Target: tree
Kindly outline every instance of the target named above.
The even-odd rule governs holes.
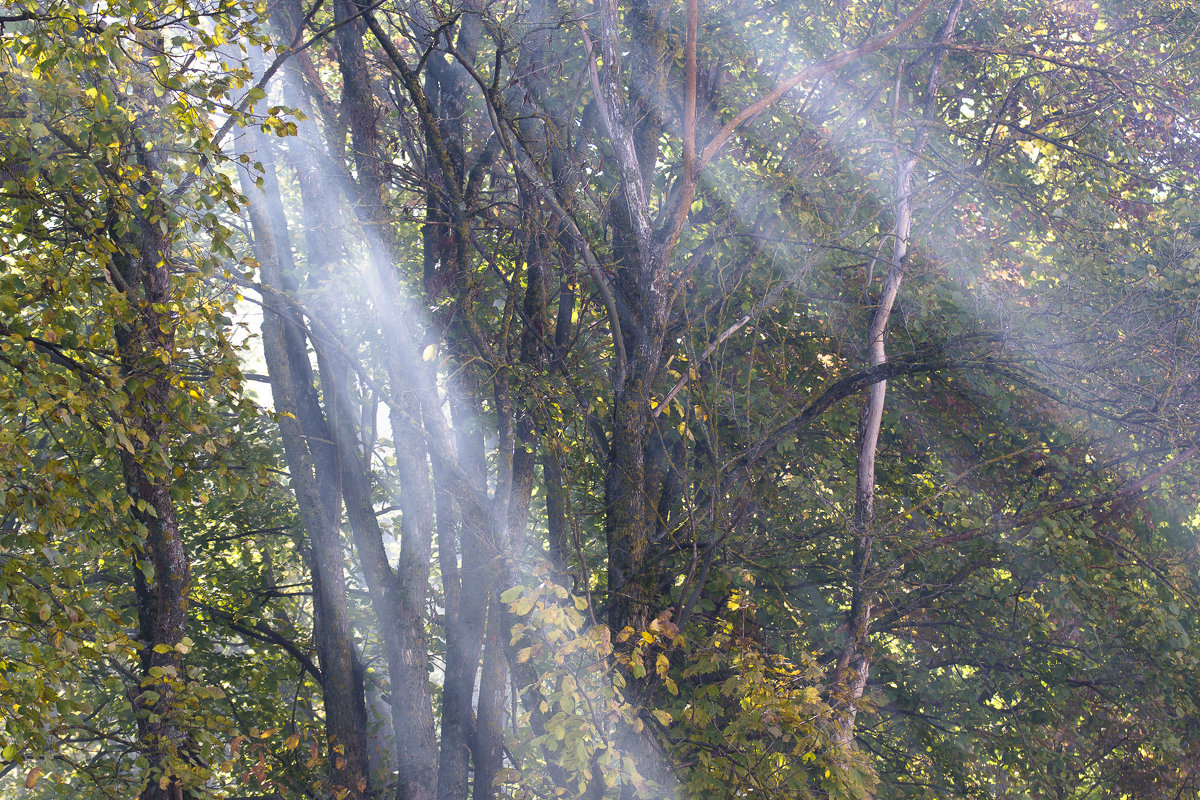
[[[4,503],[15,568],[40,572],[45,584],[14,581],[26,604],[36,603],[35,630],[20,648],[27,670],[83,654],[85,665],[65,667],[77,680],[92,680],[95,669],[108,673],[106,689],[123,687],[135,726],[125,744],[133,764],[117,764],[102,780],[130,783],[144,798],[190,796],[204,787],[215,729],[201,702],[211,694],[185,665],[191,563],[180,525],[179,503],[192,491],[188,476],[196,465],[203,476],[222,475],[229,467],[207,462],[227,431],[217,412],[238,409],[237,365],[220,315],[224,302],[208,296],[198,279],[177,275],[176,265],[189,254],[176,242],[208,240],[215,259],[192,259],[191,271],[210,270],[228,250],[226,230],[184,210],[194,202],[209,207],[229,196],[227,181],[206,179],[200,199],[188,191],[210,134],[199,114],[229,92],[233,76],[219,80],[188,65],[240,24],[237,14],[226,14],[215,28],[167,42],[160,30],[175,21],[133,9],[111,9],[117,16],[29,3],[5,21],[16,29],[5,37],[7,133],[4,151],[8,322],[4,323],[7,416],[16,426],[11,446],[32,451],[13,460]],[[45,709],[55,690],[38,689],[43,701],[23,710],[19,694],[11,702],[16,716],[7,761],[21,753],[23,734],[42,744],[41,750],[72,765],[71,741],[96,713],[61,686],[62,699]],[[96,599],[79,569],[90,562],[120,584],[106,588],[112,627],[94,618]],[[175,143],[187,140],[191,157],[174,158]],[[102,743],[120,731],[93,728]],[[30,481],[43,484],[40,499],[29,493]],[[134,615],[134,629],[123,629],[127,612]],[[58,596],[60,570],[69,593]],[[40,770],[36,767],[25,780],[32,786]],[[129,720],[106,713],[127,730]]]
[[[15,318],[5,329],[5,586],[25,617],[7,622],[4,659],[26,665],[2,690],[13,717],[2,757],[12,766],[52,757],[60,785],[112,793],[434,798],[519,796],[1150,797],[1195,795],[1194,683],[1196,336],[1188,300],[1196,267],[1194,10],[1186,5],[915,2],[906,6],[607,1],[586,10],[541,1],[519,6],[274,2],[263,10],[239,3],[70,10],[32,5],[6,18],[5,301]],[[250,403],[235,342],[234,285],[259,305],[269,401]],[[92,708],[60,707],[33,668],[49,662]]]

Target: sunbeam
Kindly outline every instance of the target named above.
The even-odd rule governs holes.
[[[478,800],[706,798],[901,800],[1200,798],[1200,484],[1200,364],[1197,8],[1183,0],[715,0],[184,0],[16,1],[0,11],[0,796],[201,800]]]

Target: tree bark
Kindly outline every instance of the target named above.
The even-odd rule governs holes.
[[[191,789],[188,777],[179,775],[192,738],[178,720],[178,696],[187,679],[179,645],[185,635],[190,578],[190,565],[171,494],[172,470],[170,464],[172,404],[171,369],[176,324],[170,309],[174,301],[171,275],[172,233],[166,225],[167,213],[161,194],[161,167],[156,152],[138,144],[137,157],[147,176],[137,187],[145,203],[145,221],[128,237],[118,243],[114,260],[130,305],[126,317],[116,324],[116,338],[128,411],[128,446],[119,449],[120,462],[133,517],[143,540],[135,552],[134,577],[138,604],[142,683],[129,691],[138,720],[139,748],[149,763],[148,783],[141,792],[142,800],[175,800]]]
[[[402,539],[401,552],[395,569],[390,568],[367,486],[347,481],[347,509],[386,646],[399,771],[398,800],[432,800],[436,793],[438,761],[429,678],[425,611],[432,553],[433,497],[422,419],[439,412],[427,365],[420,360],[412,313],[396,280],[394,250],[386,208],[388,174],[379,144],[375,99],[362,45],[363,21],[373,22],[365,6],[350,0],[335,0],[335,15],[344,22],[336,31],[343,90],[357,172],[356,198],[361,211],[369,259],[369,284],[379,298],[378,320],[382,333],[391,395],[389,407],[396,452]],[[357,453],[356,440],[347,426],[338,424],[336,436],[345,466]]]
[[[263,331],[264,353],[291,481],[302,523],[309,535],[314,598],[314,638],[322,671],[330,784],[333,791],[346,790],[353,799],[368,796],[367,724],[362,669],[358,659],[347,601],[340,531],[340,464],[324,413],[318,404],[303,332],[303,320],[290,302],[297,288],[294,273],[272,152],[253,132],[244,135],[257,139],[253,158],[264,166],[262,190],[255,184],[255,176],[243,166],[241,172],[263,285],[273,291],[264,304]]]
[[[871,655],[868,643],[874,596],[870,583],[870,571],[877,530],[875,507],[876,495],[876,458],[885,404],[886,380],[872,384],[860,417],[856,466],[856,490],[852,534],[856,539],[852,568],[851,606],[848,617],[846,642],[837,661],[838,678],[844,680],[846,704],[835,730],[835,741],[845,749],[852,745],[859,703],[864,693],[871,665]],[[887,362],[886,345],[887,325],[904,276],[904,260],[908,252],[914,210],[913,179],[915,168],[928,139],[930,119],[936,108],[944,51],[937,51],[927,81],[924,111],[913,142],[902,154],[898,146],[896,153],[897,169],[894,186],[895,220],[891,234],[893,241],[892,255],[867,330],[868,367],[878,367]],[[943,45],[953,34],[963,2],[956,0],[934,40]]]

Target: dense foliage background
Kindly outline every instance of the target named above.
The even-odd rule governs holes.
[[[18,798],[694,798],[1200,798],[1200,458],[1200,59],[1200,13],[1188,0],[680,0],[168,0],[9,0],[0,18],[0,796]]]

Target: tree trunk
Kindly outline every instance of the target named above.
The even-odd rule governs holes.
[[[269,148],[259,138],[253,159],[264,165],[263,187],[260,191],[248,169],[242,168],[243,190],[249,200],[249,214],[264,286],[273,292],[266,300],[263,321],[264,351],[288,467],[301,518],[311,542],[310,562],[314,595],[314,638],[321,667],[331,790],[346,790],[353,799],[368,796],[367,726],[362,668],[358,661],[347,602],[340,531],[340,465],[324,415],[317,402],[303,330],[303,321],[290,302],[296,288],[294,273],[273,158]]]
[[[421,419],[438,412],[427,364],[421,361],[411,313],[396,279],[392,243],[386,210],[387,170],[380,153],[375,102],[362,44],[362,20],[370,20],[369,11],[352,0],[335,0],[335,15],[344,22],[336,31],[343,90],[357,172],[357,195],[369,258],[369,281],[379,300],[379,317],[391,394],[389,407],[396,452],[402,537],[401,554],[394,572],[389,565],[367,486],[347,482],[347,509],[386,647],[391,690],[391,705],[400,774],[398,800],[432,800],[436,791],[438,762],[429,679],[425,610],[432,553],[433,493]],[[345,467],[358,451],[347,426],[338,424],[337,438]]]
[[[123,477],[143,543],[135,553],[134,573],[142,648],[142,683],[130,693],[138,719],[139,747],[149,763],[148,782],[141,794],[142,800],[173,800],[191,789],[185,766],[191,737],[178,721],[178,695],[186,683],[182,653],[177,648],[185,634],[191,571],[171,494],[172,473],[170,464],[172,404],[171,376],[175,326],[172,315],[171,234],[165,223],[167,215],[157,182],[162,170],[156,152],[138,146],[138,158],[148,177],[137,187],[145,201],[146,219],[138,230],[119,244],[114,259],[130,306],[127,317],[118,322],[116,334],[121,372],[128,401],[128,447],[119,448]]]
[[[870,573],[877,528],[875,509],[876,491],[875,466],[886,396],[886,380],[872,384],[860,418],[857,448],[856,494],[852,533],[856,540],[852,570],[852,600],[847,625],[846,643],[839,656],[837,664],[839,679],[846,681],[846,707],[836,726],[835,741],[845,748],[853,743],[856,717],[869,675],[871,658],[868,642],[874,597],[870,582]],[[867,332],[868,362],[871,368],[887,362],[886,345],[887,326],[904,274],[904,259],[907,254],[913,219],[913,178],[916,165],[928,139],[928,124],[935,111],[944,51],[937,51],[928,77],[923,119],[918,124],[914,142],[902,153],[897,145],[894,204],[895,220],[892,232],[893,251]],[[944,44],[953,33],[962,7],[962,0],[956,0],[936,38],[937,44]]]

